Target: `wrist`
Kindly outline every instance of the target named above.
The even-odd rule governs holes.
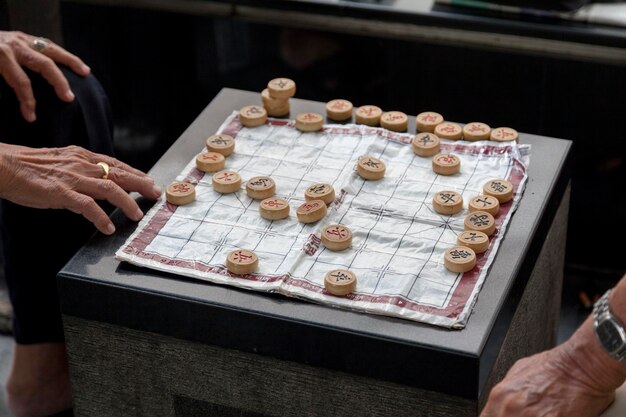
[[[563,344],[564,352],[567,357],[570,365],[581,370],[584,376],[583,380],[589,386],[602,392],[613,391],[623,384],[626,379],[626,365],[612,357],[601,344],[594,329],[593,322],[593,317],[590,316],[569,340]]]

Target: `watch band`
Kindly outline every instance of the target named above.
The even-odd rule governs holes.
[[[607,351],[607,353],[617,360],[623,363],[626,363],[626,331],[621,321],[611,312],[609,304],[609,299],[612,289],[608,289],[603,295],[595,304],[593,309],[594,329],[602,347]],[[613,351],[608,351],[605,346],[605,341],[598,331],[599,326],[605,321],[609,321],[613,327],[617,328],[621,340],[619,340],[620,346]]]

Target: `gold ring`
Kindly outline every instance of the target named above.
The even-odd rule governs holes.
[[[102,179],[108,179],[109,171],[109,166],[107,163],[103,162],[98,162],[97,165],[101,167],[103,172]]]
[[[40,37],[35,39],[31,42],[31,48],[39,52],[42,52],[49,47],[49,41],[45,38]]]

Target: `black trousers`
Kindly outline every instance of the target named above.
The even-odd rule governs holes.
[[[26,344],[63,341],[64,337],[57,291],[57,273],[97,229],[80,215],[64,210],[26,208],[2,199],[1,219],[6,279],[14,312],[13,323],[13,334],[17,343]],[[70,145],[78,145],[99,153],[113,155],[113,126],[109,101],[101,85],[94,76],[80,77],[67,68],[62,68],[76,97],[72,103],[65,103],[59,99],[51,86],[38,74],[29,72],[37,104],[36,110],[37,122],[27,123],[21,115],[16,97],[12,89],[0,78],[0,142],[15,144],[32,147],[62,147]]]

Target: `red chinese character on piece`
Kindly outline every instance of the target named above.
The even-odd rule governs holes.
[[[346,108],[347,107],[347,103],[345,101],[341,100],[337,100],[331,104],[331,108],[341,110]]]
[[[317,119],[317,116],[315,114],[311,113],[306,113],[302,118],[307,121],[312,121]]]
[[[450,125],[447,125],[443,127],[442,126],[441,131],[448,133],[454,133],[456,130],[454,126]]]
[[[347,236],[347,234],[344,229],[336,226],[335,228],[329,229],[326,230],[326,234],[332,237],[332,236],[336,236],[338,238],[342,238]]]
[[[317,202],[312,202],[314,203],[309,203],[304,205],[303,208],[306,211],[311,211],[316,208],[319,207],[319,203]]]
[[[240,250],[236,252],[235,253],[233,257],[235,261],[240,262],[244,262],[249,260],[252,259],[252,255],[247,255]]]
[[[504,129],[499,129],[499,133],[498,133],[500,137],[505,138],[509,137],[513,137],[515,135],[511,132],[508,132]]]
[[[387,113],[386,119],[389,121],[394,121],[403,119],[403,117],[401,114],[395,113],[389,113],[388,115]]]
[[[436,115],[428,113],[421,117],[421,120],[428,122],[435,122],[436,120]]]
[[[223,180],[229,182],[233,180],[234,180],[234,173],[226,172],[224,172],[222,177],[218,177],[218,179]]]
[[[449,155],[443,155],[437,159],[439,160],[437,161],[448,164],[452,164],[456,163],[456,157],[452,155],[448,154]]]
[[[366,115],[371,117],[375,110],[373,107],[365,107],[360,110]]]
[[[173,190],[177,192],[185,193],[191,190],[188,184],[184,183],[178,183],[172,186]]]
[[[280,207],[284,204],[278,200],[270,200],[263,203],[267,206],[272,207]]]
[[[203,153],[202,159],[207,160],[211,160],[215,161],[217,160],[217,156],[213,154],[211,154],[205,153],[204,155]]]
[[[485,130],[484,126],[483,126],[476,124],[471,124],[469,128],[467,129],[471,132],[484,132]]]

